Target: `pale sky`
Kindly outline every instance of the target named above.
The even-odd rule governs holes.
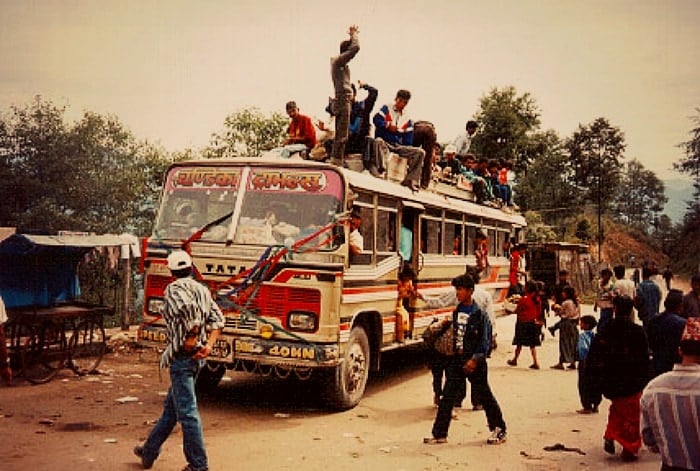
[[[482,1],[436,0],[359,0],[354,2],[331,0],[98,0],[0,0],[0,113],[8,112],[10,105],[26,106],[37,95],[69,108],[69,119],[77,119],[85,111],[116,115],[138,138],[161,143],[170,151],[207,145],[212,132],[222,132],[225,116],[248,107],[284,113],[284,103],[293,98],[304,114],[323,118],[328,95],[332,93],[329,58],[336,54],[350,24],[359,24],[361,50],[350,64],[352,79],[370,83],[380,90],[378,105],[392,101],[397,88],[408,88],[414,95],[406,110],[415,118],[434,122],[440,143],[453,139],[478,108],[479,99],[495,87],[515,86],[519,94],[530,93],[541,110],[542,129],[553,129],[566,138],[579,126],[603,116],[625,133],[628,159],[636,158],[663,179],[680,177],[670,166],[683,155],[677,145],[689,138],[700,99],[700,0],[496,0]]]

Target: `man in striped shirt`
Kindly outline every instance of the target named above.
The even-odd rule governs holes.
[[[208,471],[208,465],[202,430],[201,419],[198,411],[195,390],[195,384],[198,372],[205,363],[204,359],[209,355],[224,325],[224,318],[220,309],[213,299],[208,288],[191,277],[192,269],[192,261],[190,256],[182,250],[177,250],[168,255],[168,267],[177,280],[166,286],[164,316],[166,326],[168,342],[160,362],[161,368],[169,368],[171,384],[164,402],[164,408],[162,414],[143,445],[134,448],[134,453],[140,458],[143,469],[150,469],[160,453],[161,447],[177,423],[181,424],[183,443],[183,450],[188,463],[183,471]]]
[[[642,440],[652,451],[660,453],[662,464],[661,471],[700,470],[700,318],[688,318],[680,345],[682,359],[681,363],[675,364],[673,370],[657,377],[648,384],[641,399],[642,423]]]

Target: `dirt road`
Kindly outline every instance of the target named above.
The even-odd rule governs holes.
[[[215,394],[199,398],[211,470],[438,470],[461,469],[490,470],[555,470],[621,468],[639,470],[659,470],[659,457],[643,449],[637,463],[626,464],[602,451],[602,438],[609,402],[604,400],[599,415],[580,415],[575,412],[579,407],[575,371],[559,371],[548,368],[558,359],[557,339],[548,335],[539,351],[542,370],[529,370],[529,351],[523,351],[518,368],[505,365],[512,352],[511,342],[515,318],[511,316],[498,319],[499,346],[489,361],[491,384],[508,424],[508,442],[497,446],[485,444],[488,433],[484,412],[463,411],[451,426],[448,445],[424,445],[421,439],[429,435],[435,411],[432,405],[431,376],[420,353],[387,355],[382,373],[371,378],[366,395],[358,407],[338,414],[317,408],[317,397],[306,382],[275,380],[240,374],[228,375]],[[160,412],[167,385],[167,374],[160,381],[154,351],[136,352],[119,345],[101,364],[102,375],[78,378],[67,369],[47,385],[31,386],[19,381],[13,388],[0,388],[0,470],[135,470],[140,468],[132,454],[133,446],[143,440]],[[180,470],[184,465],[179,432],[167,442],[154,470]],[[544,447],[560,444],[579,451],[544,451]]]

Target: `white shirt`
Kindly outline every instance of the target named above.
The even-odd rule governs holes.
[[[628,279],[620,279],[615,281],[614,286],[614,292],[619,296],[627,296],[634,300],[636,293],[636,288],[633,281]]]
[[[456,148],[456,156],[463,156],[467,154],[469,150],[471,145],[472,137],[466,131],[458,135],[454,140],[453,144]]]
[[[363,249],[363,237],[360,233],[359,230],[353,230],[349,235],[349,241],[350,245],[357,247],[361,252]]]

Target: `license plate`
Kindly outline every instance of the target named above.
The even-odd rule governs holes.
[[[219,338],[215,343],[209,355],[211,357],[221,359],[233,359],[232,354],[233,350],[230,342],[225,339]]]

